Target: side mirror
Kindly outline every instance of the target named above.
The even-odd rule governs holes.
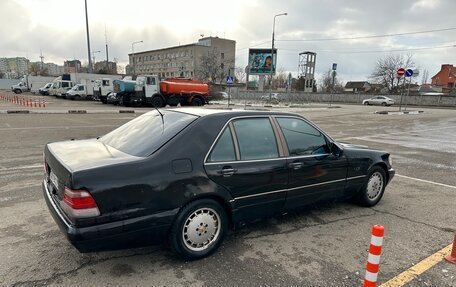
[[[330,144],[330,148],[331,152],[334,156],[338,157],[342,156],[343,152],[343,151],[336,143],[332,142]]]

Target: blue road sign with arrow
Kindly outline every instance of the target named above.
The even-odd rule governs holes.
[[[413,73],[413,70],[411,69],[407,69],[405,72],[405,76],[408,77],[412,77]]]
[[[227,76],[226,79],[226,83],[230,85],[234,83],[234,80],[233,76]]]

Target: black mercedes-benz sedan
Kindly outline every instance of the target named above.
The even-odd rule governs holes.
[[[198,259],[208,255],[219,247],[228,229],[235,229],[247,223],[326,200],[354,198],[361,206],[374,206],[382,197],[386,186],[394,176],[389,153],[345,144],[338,143],[310,121],[296,114],[266,111],[238,111],[188,108],[151,111],[132,120],[100,138],[50,143],[45,146],[44,155],[46,175],[42,185],[45,199],[53,217],[70,242],[82,252],[103,249],[113,243],[121,245],[139,240],[154,243],[166,242],[177,254],[186,259]]]

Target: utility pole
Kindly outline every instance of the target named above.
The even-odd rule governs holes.
[[[87,1],[88,0],[85,0],[85,8],[86,26],[87,41],[88,51],[88,60],[89,62],[88,67],[89,73],[91,73],[93,72],[92,65],[91,55],[90,44],[89,27],[88,20]]]
[[[39,58],[41,59],[41,68],[40,66],[41,73],[44,67],[44,58],[46,58],[42,55],[42,51],[40,48],[40,54]]]
[[[108,52],[108,46],[107,37],[106,24],[105,27],[105,38],[106,54],[106,60],[107,66],[109,61]]]
[[[274,15],[273,21],[272,38],[271,58],[270,75],[270,85],[269,98],[270,103],[272,99],[272,82],[274,63],[274,45],[275,27],[275,18],[279,16],[285,16],[288,14],[286,13],[282,13],[280,14]]]

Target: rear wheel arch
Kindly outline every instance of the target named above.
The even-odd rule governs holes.
[[[229,228],[230,219],[229,214],[226,210],[222,200],[222,204],[217,198],[203,197],[194,198],[181,207],[174,219],[169,231],[167,245],[182,258],[186,260],[192,260],[204,258],[217,250],[223,242]],[[206,216],[211,214],[214,221],[211,227],[211,219]],[[208,244],[206,247],[202,246],[193,246],[193,244]],[[218,229],[217,233],[210,237],[210,233]],[[201,225],[204,229],[209,228],[204,231],[198,231]],[[197,237],[197,232],[201,232],[199,235],[202,238]],[[206,243],[198,242],[207,239]],[[198,226],[195,233],[193,227]],[[192,218],[197,219],[194,223]],[[204,237],[209,230],[209,234]],[[205,213],[200,212],[204,209]],[[192,244],[191,248],[188,244]],[[192,247],[201,249],[193,249]],[[201,220],[200,224],[197,223]]]
[[[215,193],[203,193],[205,194],[200,194],[196,195],[187,201],[179,208],[179,212],[186,206],[191,203],[195,201],[206,199],[214,200],[215,201],[222,206],[222,207],[225,211],[228,218],[228,227],[232,227],[234,223],[233,220],[233,214],[232,209],[228,201],[222,196]]]

